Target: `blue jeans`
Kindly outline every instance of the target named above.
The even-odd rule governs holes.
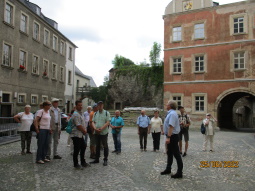
[[[42,129],[40,129],[38,136],[38,145],[36,161],[43,160],[44,160],[47,154],[49,144],[50,130]]]
[[[121,152],[121,133],[117,133],[115,134],[111,134],[113,135],[113,139],[115,148],[115,151],[117,151]]]

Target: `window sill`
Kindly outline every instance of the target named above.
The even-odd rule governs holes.
[[[172,75],[181,75],[183,73],[179,72],[176,72],[172,73]]]
[[[73,84],[69,83],[67,84],[71,86]]]
[[[247,33],[248,32],[244,32],[240,33],[235,33],[231,34],[234,36],[241,35],[246,35]]]
[[[19,71],[17,72],[25,73],[29,73],[24,69],[19,69],[21,68],[17,69]]]
[[[57,79],[53,78],[50,80],[57,82]]]
[[[64,57],[65,57],[65,55],[61,53],[59,54]]]
[[[70,58],[67,58],[71,61],[74,61]]]
[[[53,49],[52,48],[53,52],[58,53],[58,51]]]
[[[30,74],[33,76],[35,76],[39,77],[39,74],[33,73]]]
[[[28,33],[27,33],[23,31],[19,30],[20,33],[28,37],[29,36]]]
[[[37,103],[31,103],[31,106],[37,106],[39,104]]]
[[[39,43],[41,42],[33,37],[32,39],[38,43]]]
[[[182,42],[182,40],[178,40],[174,41],[173,39],[172,43],[178,43]]]
[[[48,76],[42,76],[42,78],[46,79],[50,79],[49,78]]]
[[[49,45],[43,44],[45,47],[49,49],[51,47],[47,46]]]
[[[18,106],[25,106],[27,104],[25,103],[17,103]]]
[[[64,81],[60,81],[58,82],[64,84]]]
[[[232,71],[237,72],[243,72],[247,70],[245,69],[235,69]]]
[[[205,37],[200,37],[202,38],[194,38],[194,40],[205,40]]]
[[[12,70],[15,69],[13,67],[4,65],[2,63],[1,67],[4,68]]]
[[[204,71],[195,71],[194,74],[204,74],[206,72]]]
[[[13,29],[14,29],[14,25],[11,24],[5,21],[3,21],[4,24],[12,28]]]

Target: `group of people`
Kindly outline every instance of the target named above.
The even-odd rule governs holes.
[[[103,165],[107,166],[109,153],[108,142],[108,138],[109,126],[111,129],[114,145],[114,149],[113,153],[121,154],[121,132],[124,125],[124,120],[120,115],[120,111],[115,111],[115,116],[111,118],[110,113],[104,109],[104,105],[102,101],[88,107],[86,112],[82,113],[82,101],[75,101],[75,110],[71,111],[72,115],[69,120],[72,120],[72,129],[70,136],[73,146],[73,164],[75,169],[82,169],[93,164],[99,163],[101,148],[104,152]],[[181,154],[184,158],[187,154],[189,135],[189,127],[191,123],[189,116],[185,112],[184,106],[179,107],[180,115],[176,113],[177,105],[176,101],[170,100],[166,106],[168,112],[163,123],[158,110],[154,111],[154,117],[149,118],[144,110],[141,111],[141,115],[137,118],[137,123],[140,146],[141,151],[147,151],[147,137],[151,132],[153,140],[153,151],[158,152],[160,148],[160,137],[164,134],[165,142],[165,147],[167,155],[167,165],[165,170],[160,175],[170,174],[174,156],[176,160],[178,168],[176,173],[170,177],[175,178],[182,178],[183,164]],[[51,149],[53,140],[53,159],[61,159],[57,152],[58,143],[60,138],[61,130],[61,112],[58,106],[59,99],[53,99],[52,102],[46,101],[40,105],[41,109],[34,114],[30,113],[31,105],[25,105],[25,111],[17,114],[13,117],[20,124],[19,129],[21,137],[21,154],[31,154],[30,146],[31,142],[32,134],[29,127],[34,123],[38,139],[37,144],[38,145],[37,152],[36,163],[43,164],[51,161]],[[215,133],[214,129],[217,121],[209,112],[203,121],[206,131],[204,138],[203,151],[206,151],[208,139],[210,142],[210,151],[213,151],[213,138]],[[89,136],[90,140],[90,158],[94,159],[89,165],[85,159],[85,153]],[[182,155],[182,139],[183,135],[185,142],[185,149]],[[80,165],[78,160],[80,154]]]
[[[59,100],[55,98],[51,102],[47,101],[40,104],[40,109],[34,114],[30,113],[31,107],[29,104],[25,106],[25,111],[21,112],[14,116],[15,121],[21,124],[18,128],[18,131],[20,131],[21,139],[21,150],[22,148],[21,154],[23,155],[28,154],[32,154],[30,148],[32,135],[31,126],[33,123],[37,136],[37,148],[36,163],[43,164],[51,161],[51,156],[52,148],[53,146],[53,159],[61,159],[57,152],[57,149],[60,137],[61,131],[61,111],[58,107]],[[25,151],[26,148],[26,153]]]

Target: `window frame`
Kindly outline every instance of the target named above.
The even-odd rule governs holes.
[[[31,103],[30,101],[31,105],[38,105],[38,95],[36,94],[31,94]],[[36,102],[34,104],[33,100],[33,96],[34,97],[36,98]]]
[[[248,18],[247,13],[240,13],[242,14],[238,14],[230,15],[230,35],[232,36],[239,35],[248,34]],[[243,30],[245,31],[236,33],[234,31],[234,19],[239,18],[240,18],[243,17]]]
[[[62,40],[60,40],[60,51],[59,49],[60,54],[64,56],[65,54],[65,42]],[[62,45],[63,43],[63,47]]]
[[[48,29],[44,28],[44,41],[43,42],[45,46],[49,47],[50,45],[50,31]],[[45,32],[47,31],[48,33],[47,39],[46,38]],[[46,39],[47,41],[46,43]]]
[[[182,35],[182,31],[182,26],[173,26],[172,31],[172,41],[175,42],[181,42],[183,38]],[[180,28],[181,30],[179,31],[175,31],[173,30],[177,28]],[[175,39],[175,33],[177,33],[177,39]],[[179,36],[180,38],[181,39],[178,38]],[[180,36],[179,34],[180,32]]]
[[[54,33],[53,35],[52,40],[52,47],[53,51],[58,52],[58,35],[57,37]],[[54,40],[55,39],[57,40]]]
[[[33,54],[32,57],[32,69],[31,73],[35,75],[39,75],[39,67],[40,57],[37,55]],[[36,69],[37,67],[37,71],[35,74],[34,70],[33,72],[35,64],[34,59],[36,56],[38,58],[37,62],[37,66]]]
[[[42,95],[41,99],[42,97],[42,102],[48,101],[48,96],[46,95]],[[43,99],[46,98],[45,100]]]
[[[181,55],[177,56],[174,56],[170,58],[170,74],[175,75],[179,75],[183,73],[183,56]],[[180,69],[181,67],[181,72],[175,72],[174,69],[175,62],[173,61],[176,59],[181,59],[181,63],[180,63],[181,65]]]
[[[57,80],[57,71],[59,71],[57,70],[58,67],[57,67],[57,64],[56,63],[52,63],[52,79]],[[55,65],[55,71],[53,70]],[[54,74],[54,73],[56,73]],[[54,75],[55,75],[55,76]]]
[[[72,71],[70,70],[68,70],[68,77],[67,81],[68,85],[72,85]]]
[[[72,61],[73,59],[73,48],[71,47],[69,47],[69,50],[68,59]]]
[[[59,80],[62,82],[64,82],[64,78],[65,74],[64,67],[60,66],[60,75]]]
[[[17,98],[17,103],[20,104],[25,104],[26,102],[27,97],[26,93],[18,93]],[[24,96],[24,98],[23,102],[20,101],[20,96]]]
[[[207,54],[203,53],[198,53],[200,54],[193,54],[192,57],[192,72],[196,74],[204,73],[207,72]],[[203,63],[204,61],[204,70],[202,71],[196,71],[196,57],[201,57],[202,55],[204,59]]]
[[[238,50],[234,50],[230,52],[230,70],[233,71],[243,71],[248,70],[248,65],[249,67],[248,62],[249,58],[248,55],[248,51],[243,49],[236,49]],[[235,68],[235,54],[238,53],[244,53],[244,68]]]
[[[192,110],[193,112],[191,113],[196,114],[203,114],[207,113],[207,106],[208,108],[207,104],[208,106],[207,97],[207,93],[192,93]],[[202,97],[204,98],[203,102],[204,104],[204,108],[203,112],[202,110],[197,111],[199,110],[196,110],[196,97]]]
[[[170,96],[170,100],[173,100],[177,102],[177,106],[182,106],[184,105],[183,102],[184,104],[183,100],[184,102],[183,98],[184,100],[184,94],[182,93],[172,93]],[[182,104],[178,105],[178,102],[174,99],[175,97],[179,97],[182,99],[180,101],[181,103]]]
[[[42,75],[45,77],[49,77],[49,60],[45,59],[43,59],[43,63],[42,68],[43,66],[43,71]],[[45,65],[47,62],[47,67],[45,71]],[[46,72],[46,75],[44,75],[44,72]]]
[[[13,27],[14,27],[15,21],[15,6],[14,4],[7,0],[6,0],[4,4],[4,23],[5,23]],[[7,13],[6,6],[8,3],[9,5],[12,9],[11,11],[10,22],[7,20]]]
[[[194,39],[197,40],[201,39],[205,39],[205,23],[203,22],[199,23],[194,23]],[[197,37],[196,34],[199,34],[195,32],[200,29],[202,28],[200,28],[196,29],[196,25],[200,25],[203,24],[203,37]]]
[[[4,41],[3,42],[3,46],[2,57],[2,61],[1,65],[7,67],[11,68],[13,65],[13,47],[15,47],[11,44]],[[11,50],[7,53],[10,53],[10,55],[8,55],[9,61],[9,65],[4,64],[5,58],[5,54],[6,56],[5,51],[5,45],[10,47]]]
[[[29,16],[25,13],[22,11],[21,10],[20,23],[20,30],[19,28],[20,32],[27,34],[29,33]],[[22,26],[23,28],[22,23],[22,18],[23,14],[26,18],[25,27],[25,31],[23,31],[23,29]]]
[[[36,21],[34,21],[33,24],[33,39],[39,42],[40,42],[40,24]],[[38,34],[39,35],[35,36],[36,35],[35,30],[35,26],[38,25]],[[37,37],[39,38],[36,38]]]
[[[24,57],[25,61],[23,66],[26,68],[22,70],[28,71],[27,70],[28,63],[27,65],[28,59],[28,52],[23,49],[19,49],[19,67],[20,69],[21,61],[21,57],[20,59],[21,53],[20,55],[21,52],[25,53],[25,59]]]

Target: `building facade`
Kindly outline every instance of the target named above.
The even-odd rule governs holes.
[[[40,102],[54,98],[60,98],[60,107],[64,109],[65,101],[66,64],[66,59],[67,55],[66,46],[67,42],[73,46],[76,47],[73,43],[64,36],[58,29],[58,24],[52,20],[43,15],[40,7],[26,0],[1,0],[0,3],[1,11],[0,18],[1,22],[0,27],[0,50],[1,54],[0,59],[0,116],[6,117],[10,117],[18,112],[23,111],[26,104],[31,104],[33,112],[37,110]]]
[[[220,128],[241,129],[251,129],[255,127],[255,10],[255,1],[252,0],[229,4],[224,5],[220,5],[209,0],[172,0],[167,7],[163,16],[164,24],[164,101],[166,103],[169,99],[173,99],[177,101],[179,105],[183,105],[190,116],[194,127],[199,127],[206,113],[211,112],[218,120],[218,125]]]

